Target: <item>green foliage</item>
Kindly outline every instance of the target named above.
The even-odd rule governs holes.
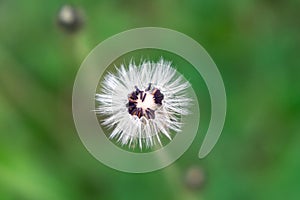
[[[1,0],[0,5],[0,199],[59,199],[215,199],[299,199],[300,173],[299,147],[300,87],[300,61],[298,55],[300,51],[299,1],[293,0],[211,1],[176,1],[165,0],[144,1],[132,0],[94,1],[74,1],[70,3],[83,11],[85,23],[81,30],[73,33],[67,32],[56,24],[58,10],[64,5],[61,1],[39,1],[35,0],[17,1]],[[203,81],[193,79],[192,70],[182,73],[191,74],[192,85],[201,91],[201,126],[198,136],[187,152],[174,164],[162,170],[146,174],[127,174],[115,171],[101,164],[89,154],[80,141],[73,124],[71,108],[71,99],[73,82],[79,66],[88,52],[100,42],[112,35],[131,28],[143,26],[159,26],[173,29],[187,34],[203,45],[210,54],[219,68],[225,83],[228,101],[228,111],[226,123],[219,142],[211,154],[203,160],[198,160],[197,154],[209,120],[210,110],[209,96]],[[190,190],[185,186],[183,176],[191,165],[200,167],[205,173],[205,185],[197,190]],[[185,64],[181,59],[174,61]],[[172,58],[171,54],[165,56]]]

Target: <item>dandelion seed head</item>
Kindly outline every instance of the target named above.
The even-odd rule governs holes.
[[[140,149],[152,147],[158,144],[162,146],[161,138],[165,137],[172,140],[172,133],[180,132],[183,125],[181,120],[183,116],[189,114],[189,107],[191,100],[187,94],[187,90],[190,85],[183,77],[177,73],[176,69],[171,66],[171,63],[162,59],[157,62],[144,61],[138,66],[132,61],[127,68],[123,65],[116,67],[116,73],[107,73],[101,83],[100,92],[96,94],[96,100],[99,104],[96,108],[96,113],[103,116],[102,125],[108,128],[112,132],[108,135],[110,139],[116,139],[121,145],[131,147],[138,145]]]

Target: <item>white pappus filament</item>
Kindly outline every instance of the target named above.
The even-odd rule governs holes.
[[[122,145],[128,145],[128,147],[133,147],[138,144],[141,150],[144,146],[147,148],[154,146],[157,142],[162,146],[161,140],[162,134],[171,140],[171,131],[176,132],[180,132],[183,125],[181,121],[182,116],[189,114],[188,108],[190,104],[191,100],[187,95],[186,89],[191,85],[186,81],[176,71],[171,65],[171,63],[162,59],[157,62],[144,61],[139,66],[131,62],[127,68],[123,65],[116,67],[116,73],[107,73],[101,83],[100,93],[96,94],[96,100],[99,104],[96,108],[96,113],[104,117],[101,124],[112,130],[108,138],[115,139]]]

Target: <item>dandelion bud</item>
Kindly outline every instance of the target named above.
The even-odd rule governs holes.
[[[205,176],[204,172],[202,168],[198,166],[193,166],[189,168],[188,168],[186,172],[185,171],[184,182],[187,188],[193,190],[197,190],[201,189],[204,185],[205,181]]]
[[[58,13],[57,22],[60,27],[64,30],[70,33],[74,33],[80,30],[82,27],[84,23],[84,19],[82,11],[78,9],[73,6],[69,5],[66,5],[62,6]]]

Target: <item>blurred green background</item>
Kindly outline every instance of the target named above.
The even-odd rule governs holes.
[[[0,0],[0,199],[26,200],[71,199],[150,199],[201,199],[205,200],[222,199],[238,200],[263,199],[300,199],[300,133],[299,119],[300,115],[300,56],[300,0],[294,0],[218,0],[162,1],[158,0],[146,1],[137,0],[85,1],[46,1],[30,0],[26,1]],[[80,141],[73,123],[71,108],[72,88],[76,73],[85,56],[100,42],[115,34],[128,29],[142,26],[156,26],[169,28],[185,33],[203,45],[215,61],[223,77],[226,88],[228,104],[227,120],[219,142],[209,156],[202,160],[197,159],[197,154],[208,124],[210,103],[204,83],[199,83],[199,89],[203,90],[203,100],[201,104],[201,117],[204,122],[194,143],[180,159],[165,169],[145,174],[129,174],[118,172],[103,165],[91,156]],[[78,16],[83,18],[81,27],[79,22],[72,27],[57,23],[58,13],[65,4],[70,4],[79,9]]]

